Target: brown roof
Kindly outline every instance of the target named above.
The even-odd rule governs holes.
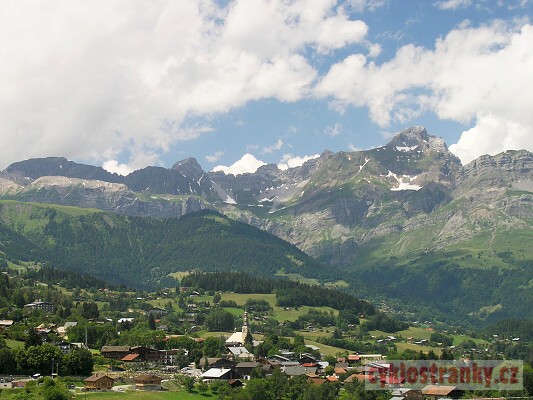
[[[422,394],[427,395],[432,395],[445,396],[452,392],[453,390],[457,390],[455,386],[444,386],[432,385],[428,385],[421,389]]]
[[[330,376],[325,378],[330,382],[338,382],[339,379],[338,378],[333,376]]]
[[[133,354],[129,354],[120,359],[122,360],[120,361],[135,361],[138,357],[139,359],[140,355],[135,353]]]
[[[328,380],[324,378],[309,378],[309,379],[313,384],[317,385],[321,385],[327,382],[328,382]]]
[[[89,377],[84,380],[86,382],[94,382],[98,381],[103,378],[106,378],[112,381],[114,381],[114,379],[106,375],[94,375],[90,377]]]
[[[104,346],[101,348],[101,352],[129,352],[130,349],[129,346]]]
[[[346,369],[339,367],[335,367],[334,370],[335,374],[343,374],[347,373]]]

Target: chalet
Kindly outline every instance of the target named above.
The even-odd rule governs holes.
[[[358,364],[361,360],[361,357],[357,354],[350,354],[349,356],[348,354],[347,360],[346,360],[350,366]]]
[[[235,372],[245,380],[251,379],[250,378],[250,376],[253,369],[259,367],[263,367],[261,366],[263,365],[258,362],[253,361],[251,362],[242,362],[238,363],[235,367]]]
[[[235,373],[231,370],[233,369],[221,368],[212,368],[207,371],[206,371],[201,375],[202,379],[207,380],[228,380],[236,378],[234,377]]]
[[[315,364],[315,366],[318,362],[319,361],[315,358],[309,355],[305,354],[303,354],[298,361],[299,361],[300,364]]]
[[[363,354],[359,355],[361,363],[364,364],[366,364],[370,362],[381,361],[385,359],[387,357],[380,354]]]
[[[130,349],[129,346],[103,346],[101,349],[101,354],[103,357],[118,360],[122,359],[124,357],[130,353]]]
[[[151,348],[143,346],[136,346],[130,348],[130,352],[133,353],[137,354],[140,356],[141,360],[148,362],[159,363],[160,361],[160,354],[158,350],[156,349]]]
[[[130,353],[120,359],[120,361],[127,363],[139,363],[143,361],[140,355],[135,353]]]
[[[314,385],[321,385],[329,381],[327,380],[329,379],[317,377],[312,376],[314,377],[308,377],[308,381]]]
[[[459,390],[454,386],[436,385],[428,385],[421,389],[421,393],[424,397],[432,400],[436,400],[438,398],[444,398],[442,397],[456,399],[462,396],[463,392]]]
[[[235,361],[224,358],[204,358],[204,361],[207,360],[207,364],[209,368],[226,369],[233,369],[236,365],[237,364]]]
[[[409,388],[397,388],[391,391],[392,396],[398,400],[422,400],[424,399],[424,395],[422,394],[420,390],[416,390]]]
[[[253,354],[248,351],[245,347],[240,346],[238,347],[229,347],[228,350],[229,351],[228,356],[236,360],[246,361],[250,361],[254,358]]]
[[[161,390],[161,384],[162,378],[156,375],[152,374],[142,374],[134,378],[136,390]]]
[[[94,375],[85,379],[85,389],[88,391],[100,391],[111,390],[113,386],[114,379],[106,375]]]

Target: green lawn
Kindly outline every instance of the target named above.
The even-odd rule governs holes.
[[[25,344],[23,341],[17,341],[9,339],[6,339],[6,343],[9,348],[14,349],[23,348]]]
[[[211,392],[207,392],[206,395],[202,395],[195,391],[190,393],[184,390],[177,391],[159,391],[155,392],[147,391],[111,392],[89,393],[80,393],[76,395],[76,398],[85,399],[85,395],[87,399],[99,399],[103,400],[112,399],[118,399],[161,400],[182,400],[189,399],[193,400],[202,399],[215,399],[216,397]]]

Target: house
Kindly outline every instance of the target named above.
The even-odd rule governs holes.
[[[120,361],[122,361],[128,363],[137,363],[142,362],[141,356],[138,354],[134,353],[130,353],[120,359]]]
[[[428,385],[421,389],[421,394],[425,397],[434,400],[438,398],[451,398],[455,399],[462,396],[463,392],[459,390],[455,386],[435,385]]]
[[[234,359],[237,359],[243,361],[249,361],[253,360],[254,356],[244,347],[240,346],[236,347],[229,347],[228,350],[229,351],[228,355]]]
[[[229,369],[233,369],[237,363],[235,361],[224,358],[210,357],[202,359],[202,365],[205,365],[205,361],[207,361],[207,366],[210,368]]]
[[[134,378],[135,386],[137,390],[161,390],[161,384],[162,378],[156,375],[152,374],[143,374],[137,376]]]
[[[54,304],[53,304],[49,302],[45,302],[40,300],[36,300],[35,302],[24,305],[24,309],[32,311],[36,310],[40,310],[46,313],[53,313],[55,308]]]
[[[129,346],[103,346],[101,349],[101,354],[103,357],[118,360],[122,359],[124,357],[130,353],[130,349]]]
[[[395,398],[396,398],[400,400],[422,400],[424,399],[424,395],[422,394],[420,390],[416,390],[409,388],[395,388],[391,393],[394,399]]]
[[[77,349],[78,347],[76,344],[65,341],[61,341],[63,342],[54,343],[54,345],[60,349],[63,354],[69,354],[73,349]]]
[[[65,337],[67,334],[67,329],[73,327],[77,326],[78,323],[76,322],[65,322],[65,323],[62,327],[58,327],[57,330],[58,335],[62,337]]]
[[[317,364],[318,362],[319,361],[315,358],[309,355],[305,354],[303,354],[298,361],[299,361],[300,364]]]
[[[284,367],[283,371],[286,375],[291,376],[297,376],[311,374],[316,374],[318,368],[314,367],[305,367],[301,365],[297,365],[295,366],[288,366]]]
[[[14,322],[13,320],[0,320],[0,333],[3,330],[8,328],[12,326]]]
[[[364,364],[371,362],[377,361],[381,361],[385,359],[386,357],[380,354],[363,354],[359,355],[361,363]]]
[[[258,362],[253,361],[249,362],[242,362],[238,363],[235,367],[235,372],[245,380],[249,380],[250,378],[251,373],[253,369],[263,365]]]
[[[350,366],[358,364],[360,362],[361,358],[358,354],[350,354],[349,356],[348,354],[347,360],[346,360]]]
[[[233,372],[232,369],[222,368],[212,368],[207,371],[206,371],[201,375],[202,379],[207,380],[227,380],[234,379],[235,377]]]
[[[160,354],[158,350],[156,349],[151,348],[143,346],[137,346],[129,348],[131,353],[139,354],[141,359],[142,360],[148,362],[159,363],[160,361]]]
[[[114,379],[106,375],[97,375],[97,374],[85,379],[85,389],[88,391],[98,391],[111,390],[113,386]]]

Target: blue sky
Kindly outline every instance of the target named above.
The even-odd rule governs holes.
[[[290,1],[242,0],[218,2],[210,0],[146,1],[57,1],[50,3],[24,0],[0,3],[0,146],[4,169],[11,162],[33,157],[63,156],[76,161],[101,165],[114,172],[124,173],[149,165],[172,166],[175,161],[195,156],[205,170],[231,165],[248,153],[263,162],[295,165],[326,150],[347,151],[382,146],[395,132],[413,125],[423,125],[432,134],[443,137],[456,155],[465,163],[482,154],[522,148],[533,151],[533,27],[531,23],[533,4],[526,0],[460,0],[424,1],[404,0]],[[241,162],[242,170],[254,170],[249,157]]]

